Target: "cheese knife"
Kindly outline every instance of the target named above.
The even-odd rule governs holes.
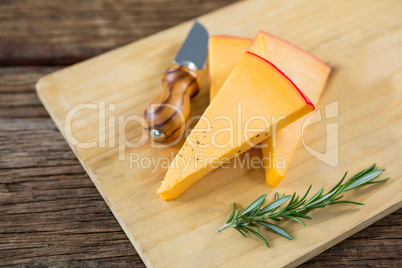
[[[163,88],[148,104],[145,109],[143,117],[147,123],[151,138],[157,142],[165,142],[176,137],[180,136],[185,127],[190,115],[190,99],[196,95],[200,89],[200,83],[197,72],[198,69],[204,69],[207,55],[209,34],[203,25],[195,21],[193,26],[173,61],[174,65],[166,70],[162,78],[162,84]]]

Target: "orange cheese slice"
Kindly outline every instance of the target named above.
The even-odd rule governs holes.
[[[244,53],[250,45],[253,39],[239,37],[229,36],[211,36],[209,40],[209,51],[208,55],[209,69],[210,79],[211,83],[210,88],[210,100],[212,100],[220,89],[227,78]]]
[[[274,64],[282,71],[307,95],[314,105],[317,104],[325,85],[328,76],[330,72],[330,67],[325,63],[311,54],[300,48],[288,42],[277,37],[264,32],[259,32],[253,41],[252,45],[249,48],[250,51],[265,58]],[[302,134],[302,124],[306,118],[302,118],[294,123],[272,135],[261,143],[264,160],[265,174],[267,183],[272,187],[276,187],[286,174],[290,162],[300,142]]]
[[[189,187],[209,172],[218,167],[222,160],[226,161],[244,152],[265,139],[270,135],[270,129],[274,126],[280,129],[314,110],[314,106],[308,98],[296,87],[294,83],[275,66],[263,58],[248,51],[242,57],[212,102],[207,108],[199,121],[193,129],[180,150],[171,164],[161,186],[157,191],[164,200],[174,199],[182,193]]]

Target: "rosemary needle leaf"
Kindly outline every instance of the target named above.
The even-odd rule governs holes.
[[[256,225],[252,225],[257,228],[259,234],[260,232],[261,234],[261,231],[258,225],[254,224]]]
[[[324,190],[324,188],[321,188],[319,192],[318,192],[309,200],[304,204],[307,205],[313,202],[319,198],[321,197],[322,193]]]
[[[352,183],[345,188],[344,191],[348,191],[360,186],[372,180],[381,174],[384,170],[380,169],[382,170],[378,170],[371,173],[366,174],[362,177]]]
[[[326,206],[328,204],[325,203],[323,204],[316,204],[308,208],[311,209],[322,208]]]
[[[294,207],[304,204],[306,201],[305,200],[312,187],[312,185],[310,185],[306,192],[300,200],[295,204],[292,206]]]
[[[324,202],[327,198],[328,199],[336,193],[335,189],[334,191],[331,192],[321,197],[317,200],[313,202],[309,203],[309,207],[315,206],[317,204],[323,203],[323,200]]]
[[[241,209],[239,209],[236,214],[234,218],[234,219],[238,218],[241,212]],[[232,220],[233,220],[233,219],[232,218]]]
[[[342,196],[344,195],[340,196],[336,198],[332,199],[332,201],[336,201],[344,197]]]
[[[257,210],[261,207],[265,200],[266,196],[266,193],[258,198],[245,209],[240,215],[241,216],[245,216],[249,214],[249,213],[255,211],[253,210]]]
[[[301,200],[305,200],[305,199],[310,191],[312,187],[312,185],[310,185],[303,197],[302,196]]]
[[[390,177],[387,178],[382,180],[372,181],[370,181],[364,184],[366,185],[378,183],[384,182],[390,179]]]
[[[249,233],[247,229],[246,229],[242,226],[237,228],[241,229],[243,232],[248,233]]]
[[[337,189],[342,183],[346,177],[348,173],[349,172],[345,172],[344,176],[342,178],[329,192],[331,192]]]
[[[332,204],[347,203],[349,203],[359,205],[364,205],[364,203],[357,202],[353,201],[341,200],[343,201],[337,201],[330,203]]]
[[[268,228],[273,231],[284,237],[289,239],[292,240],[294,239],[290,234],[283,229],[278,226],[264,221],[260,221],[259,224],[267,228]]]
[[[292,215],[299,218],[312,219],[311,217],[299,212],[294,212]]]
[[[300,199],[296,192],[292,195],[279,195],[279,193],[275,193],[275,200],[261,209],[266,199],[266,194],[262,195],[253,202],[243,211],[240,209],[236,210],[236,203],[233,204],[233,209],[225,225],[218,229],[217,233],[228,228],[234,228],[244,236],[246,237],[246,233],[252,233],[264,242],[267,247],[269,247],[267,240],[261,235],[258,225],[263,226],[287,238],[292,240],[293,238],[289,233],[280,227],[264,220],[270,220],[278,222],[284,219],[290,219],[305,225],[302,219],[312,219],[307,215],[312,209],[323,208],[329,205],[347,203],[358,205],[365,205],[356,201],[342,200],[343,196],[342,193],[364,185],[375,184],[387,181],[389,178],[373,181],[385,170],[377,168],[375,163],[368,168],[357,173],[344,183],[344,181],[347,175],[347,171],[342,178],[331,190],[324,194],[324,188],[321,189],[307,201],[307,196],[311,189],[311,185]],[[256,231],[250,228],[256,228]]]
[[[291,219],[300,223],[305,226],[307,225],[301,220],[296,217],[290,216],[291,215],[282,216],[285,218]]]
[[[247,227],[243,227],[243,228],[248,230],[248,231],[252,233],[257,237],[263,241],[265,245],[269,248],[270,247],[268,242],[267,241],[262,235],[251,229]]]
[[[229,218],[226,223],[228,223],[232,221],[234,217],[236,210],[236,203],[233,203],[233,209],[231,214]]]
[[[285,211],[290,209],[289,208],[293,202],[295,198],[296,193],[294,193],[291,198],[289,202],[283,210]]]
[[[281,219],[274,217],[270,217],[269,219],[273,220],[278,222],[282,220]]]
[[[247,236],[242,232],[244,231],[241,231],[241,229],[237,227],[234,227],[237,231],[245,237]]]
[[[376,164],[374,164],[365,170],[361,171],[353,176],[353,177],[350,178],[350,181],[353,181],[362,176],[366,174],[371,172],[372,171],[376,169]]]
[[[261,212],[257,213],[260,215],[264,214],[268,212],[271,212],[275,210],[280,206],[291,198],[291,196],[289,195],[284,197],[280,199],[279,199],[268,205],[259,211]]]

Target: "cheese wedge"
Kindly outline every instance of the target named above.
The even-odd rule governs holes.
[[[220,164],[244,152],[265,139],[270,135],[270,129],[274,126],[280,129],[314,110],[314,106],[308,98],[297,88],[293,82],[271,63],[261,57],[250,52],[246,52],[240,60],[212,102],[207,108],[171,164],[162,184],[158,191],[163,200],[173,199],[183,193],[186,189]]]
[[[253,39],[239,37],[229,36],[211,36],[209,40],[209,51],[208,55],[209,69],[210,79],[211,83],[210,88],[210,100],[212,100],[220,89],[227,78],[237,63],[246,51],[250,45]]]
[[[259,32],[253,41],[252,45],[249,47],[249,51],[261,56],[276,65],[282,71],[307,95],[314,105],[317,104],[323,90],[330,71],[329,65],[302,49],[288,42],[277,37],[264,32]],[[276,187],[286,174],[290,162],[300,142],[302,134],[302,124],[306,118],[302,118],[284,129],[277,132],[261,143],[265,170],[266,181],[272,187]]]
[[[330,71],[330,67],[319,59],[300,48],[288,42],[277,37],[261,31],[255,38],[251,46],[249,50],[265,58],[270,61],[283,71],[310,99],[316,105],[321,94]],[[266,181],[271,187],[276,187],[286,174],[290,162],[301,140],[301,127],[305,119],[301,119],[286,128],[271,136],[266,140],[262,142]],[[210,43],[210,53],[209,60],[210,64],[211,90],[211,102],[213,97],[217,92],[229,73],[233,70],[236,61],[246,45],[242,46],[238,45],[237,37],[226,36],[224,40],[215,41]],[[226,53],[222,47],[223,42],[230,49],[231,53]],[[215,70],[226,70],[217,72]],[[237,53],[233,50],[238,49]]]

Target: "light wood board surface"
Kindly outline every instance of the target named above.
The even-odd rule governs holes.
[[[130,156],[153,159],[164,157],[172,158],[181,144],[168,148],[151,148],[149,141],[139,148],[118,148],[122,131],[107,128],[113,115],[117,124],[119,116],[141,115],[147,101],[160,90],[160,77],[169,65],[192,23],[188,22],[97,57],[46,76],[38,81],[37,87],[38,95],[62,134],[66,137],[65,128],[71,125],[64,120],[69,111],[78,104],[92,103],[99,108],[102,102],[116,105],[114,112],[106,110],[106,126],[99,119],[98,110],[85,109],[76,113],[71,124],[74,137],[81,142],[106,141],[105,146],[87,149],[70,145],[148,267],[186,267],[243,266],[250,264],[263,267],[296,266],[402,206],[400,153],[402,149],[401,107],[402,77],[402,20],[400,13],[402,1],[305,1],[247,1],[238,3],[198,18],[214,34],[226,34],[252,37],[261,29],[288,40],[315,54],[333,66],[333,71],[317,109],[322,108],[338,100],[339,116],[313,124],[307,128],[305,135],[306,144],[318,151],[325,151],[327,123],[339,124],[339,165],[332,167],[313,156],[301,145],[298,149],[285,179],[276,189],[269,188],[264,181],[264,171],[259,168],[237,168],[219,169],[208,175],[175,200],[164,203],[156,193],[167,167],[137,168],[135,164],[130,168]],[[346,170],[353,174],[375,162],[387,170],[382,177],[393,177],[388,183],[348,192],[344,197],[365,203],[365,206],[339,205],[312,212],[306,227],[290,222],[281,223],[295,238],[294,242],[264,231],[272,247],[268,249],[256,238],[245,239],[232,229],[216,234],[216,229],[226,221],[233,202],[245,206],[265,192],[271,199],[276,190],[282,193],[304,192],[311,183],[314,191],[322,187],[328,188],[337,182]],[[202,91],[192,102],[193,115],[201,114],[208,104],[208,83],[204,70]],[[131,123],[126,126],[126,138],[131,141],[139,140],[142,130],[139,124]],[[248,157],[260,157],[259,150],[251,150]],[[118,160],[123,151],[127,159]]]

